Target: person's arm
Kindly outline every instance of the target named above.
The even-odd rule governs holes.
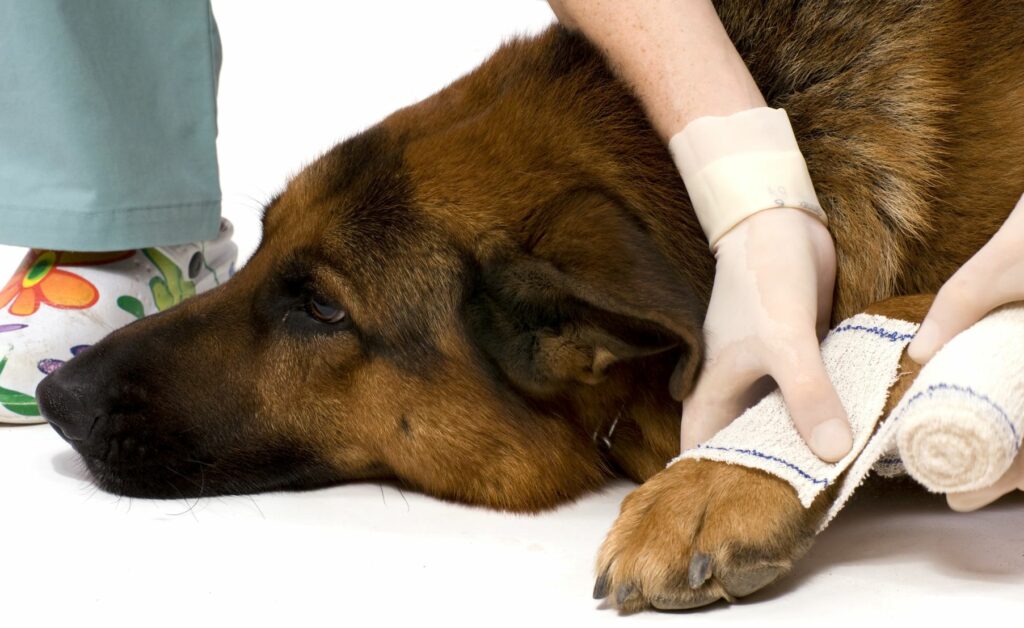
[[[715,282],[704,327],[708,354],[697,385],[683,405],[681,447],[686,450],[712,437],[762,394],[766,375],[779,385],[797,429],[819,457],[836,462],[851,450],[852,438],[847,415],[825,371],[818,342],[830,319],[836,252],[785,113],[770,109],[720,21],[710,0],[549,0],[561,23],[582,33],[604,53],[616,73],[635,90],[659,136],[669,143],[717,261]]]
[[[908,347],[908,355],[920,364],[927,363],[936,352],[952,338],[1001,305],[1024,300],[1024,197],[1020,198],[1016,206],[1000,229],[985,246],[964,264],[941,288],[918,332]],[[951,493],[946,497],[951,508],[960,511],[975,510],[1016,489],[1024,490],[1024,459],[1019,453],[1016,461],[1000,480],[990,487],[966,493]]]
[[[578,30],[602,50],[618,75],[633,87],[657,132],[666,142],[694,119],[709,115],[722,116],[766,105],[765,100],[727,34],[709,0],[550,0],[549,4],[562,24],[571,29]]]

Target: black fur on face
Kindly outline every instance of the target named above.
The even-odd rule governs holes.
[[[113,333],[46,378],[39,388],[40,408],[58,432],[74,447],[101,488],[118,494],[165,498],[315,487],[339,481],[338,473],[311,454],[309,447],[261,420],[257,397],[244,365],[256,363],[265,348],[257,335],[237,332],[255,328],[242,307],[232,314],[219,307],[220,288],[189,303]]]

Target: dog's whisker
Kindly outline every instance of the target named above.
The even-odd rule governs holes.
[[[95,482],[83,481],[79,489],[84,495],[82,503],[85,503],[92,499],[99,490],[99,487]]]
[[[241,200],[248,201],[245,205],[246,209],[257,212],[262,212],[265,207],[272,197],[272,194],[266,194],[264,199],[258,198],[249,193],[241,194]]]
[[[251,502],[259,513],[262,519],[266,519],[265,515],[255,499],[252,495],[246,495]]]
[[[178,493],[179,497],[188,505],[188,502],[184,495],[172,482],[165,480],[165,483],[169,485],[174,491]],[[178,513],[168,513],[174,516],[179,516],[184,514],[187,512],[192,515],[193,519],[199,522],[196,516],[192,510],[192,507]]]
[[[164,465],[164,468],[192,484],[195,486],[199,485],[192,479],[184,475],[172,467],[168,465]]]
[[[185,514],[187,511],[198,523],[198,519],[195,514],[194,510],[199,500],[198,496],[190,506],[188,500],[173,482],[167,481],[167,482],[178,494],[188,507],[186,510],[175,514],[178,515]],[[167,465],[163,465],[167,470],[190,482],[194,485],[196,484],[194,481]]]

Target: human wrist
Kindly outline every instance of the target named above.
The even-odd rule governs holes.
[[[741,221],[719,238],[711,251],[717,260],[749,258],[752,250],[759,256],[772,256],[784,251],[791,255],[803,255],[810,259],[816,269],[834,276],[835,270],[835,245],[831,234],[823,223],[809,212],[787,207],[773,207],[755,213]]]
[[[820,206],[804,159],[800,151],[787,116],[784,110],[761,107],[723,116],[705,116],[694,120],[669,140],[669,149],[682,176],[698,219],[713,251],[722,236],[751,215],[767,209],[790,208],[804,211],[827,225],[827,218]]]

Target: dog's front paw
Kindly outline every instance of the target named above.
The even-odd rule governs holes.
[[[600,549],[594,595],[597,600],[611,595],[620,609],[633,612],[650,606],[665,610],[691,609],[723,599],[730,601],[761,589],[788,571],[792,565],[810,546],[822,511],[820,498],[810,510],[802,507],[792,487],[780,479],[757,470],[711,461],[686,459],[660,472],[624,499],[619,516]]]

